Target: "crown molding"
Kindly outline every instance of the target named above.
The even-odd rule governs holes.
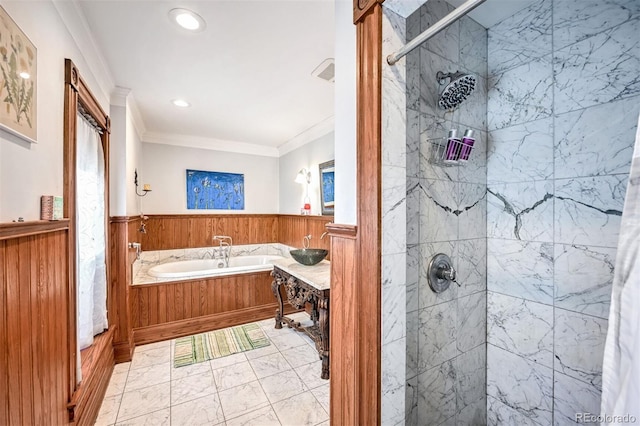
[[[176,134],[167,134],[151,132],[145,132],[141,139],[143,142],[179,146],[194,148],[228,152],[270,157],[279,157],[278,148],[267,146],[235,141]]]
[[[67,29],[94,78],[95,78],[104,99],[110,99],[110,94],[115,85],[111,72],[94,39],[85,16],[76,0],[51,0],[54,6]]]
[[[323,136],[327,135],[335,130],[335,119],[333,115],[327,118],[309,128],[283,144],[278,147],[279,156],[282,156],[292,151],[318,139]]]

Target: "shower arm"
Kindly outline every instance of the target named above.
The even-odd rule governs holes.
[[[390,65],[394,65],[402,58],[418,46],[432,37],[486,1],[487,0],[469,0],[464,3],[434,24],[394,53],[387,56],[387,63]]]

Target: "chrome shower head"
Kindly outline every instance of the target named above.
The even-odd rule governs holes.
[[[449,82],[441,93],[438,103],[441,109],[449,110],[457,107],[472,93],[475,88],[476,82],[476,78],[473,74],[468,74],[458,71],[454,73],[445,73],[438,71],[436,75],[439,84],[444,84],[448,78]]]

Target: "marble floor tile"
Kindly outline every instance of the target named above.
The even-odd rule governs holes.
[[[228,389],[257,380],[257,377],[248,361],[213,370],[213,376],[218,390],[224,390]]]
[[[124,393],[118,414],[117,421],[120,422],[147,414],[170,407],[171,403],[171,385],[168,381],[167,382]]]
[[[148,344],[141,345],[135,347],[135,353],[137,354],[150,351],[150,350],[161,349],[165,349],[171,346],[173,341],[169,340],[165,340],[167,341],[156,342]]]
[[[171,409],[167,408],[157,411],[141,416],[126,420],[120,423],[117,423],[116,426],[168,426],[171,424],[178,424],[170,421],[171,413],[170,415]]]
[[[296,373],[300,376],[310,390],[329,383],[327,382],[329,381],[321,378],[322,365],[322,361],[317,361],[312,363],[304,365],[300,367],[295,368]]]
[[[105,426],[114,424],[116,421],[118,413],[122,398],[122,394],[116,394],[111,396],[105,397],[102,402],[95,424],[98,426]]]
[[[308,345],[304,345],[290,349],[281,352],[284,357],[293,368],[294,368],[314,362],[319,359],[319,355],[318,351],[314,348]]]
[[[171,408],[171,426],[215,425],[225,422],[222,408],[218,396],[216,393],[173,406]]]
[[[235,418],[226,420],[226,426],[280,426],[281,424],[276,414],[271,406],[267,406],[247,413]]]
[[[104,397],[107,397],[120,394],[124,392],[125,385],[127,380],[128,371],[121,371],[116,374],[115,369],[111,377]]]
[[[284,351],[304,344],[305,342],[299,334],[301,333],[285,333],[280,336],[270,336],[271,343],[280,351]]]
[[[186,366],[175,368],[172,361],[171,365],[171,380],[175,380],[194,375],[202,375],[211,372],[211,366],[210,362],[202,362]]]
[[[145,367],[129,370],[128,377],[126,382],[125,391],[128,392],[134,390],[143,388],[157,384],[170,381],[171,379],[171,367],[170,363],[163,363],[161,364],[156,364]]]
[[[307,391],[282,401],[273,404],[273,409],[280,420],[283,426],[297,426],[316,425],[330,418],[322,406],[311,392]]]
[[[247,358],[245,354],[249,352],[253,352],[252,350],[247,352],[243,352],[230,355],[223,357],[210,360],[208,364],[209,364],[212,370],[214,370],[236,364],[237,363],[246,362]]]
[[[152,365],[167,363],[170,361],[171,355],[171,350],[170,346],[167,346],[159,348],[151,349],[138,353],[135,353],[131,364],[131,370],[139,368],[148,367]]]
[[[311,390],[313,394],[323,407],[328,414],[330,411],[330,391],[329,389],[330,387],[328,383],[327,384]]]
[[[205,396],[213,394],[217,391],[215,382],[212,373],[190,376],[181,379],[175,380],[171,382],[171,404],[174,405],[193,400]]]
[[[256,375],[259,379],[288,370],[292,368],[283,356],[279,352],[274,354],[268,355],[258,358],[249,360],[250,363]]]
[[[309,390],[302,380],[293,369],[266,377],[260,380],[260,383],[267,397],[272,404],[279,401],[286,399]]]
[[[129,371],[131,364],[131,362],[127,362],[123,363],[115,364],[113,372],[115,374],[121,373],[126,371],[127,372]]]
[[[240,416],[246,413],[269,405],[269,401],[262,388],[259,382],[255,381],[238,387],[219,392],[219,397],[224,413],[225,419],[232,419]]]

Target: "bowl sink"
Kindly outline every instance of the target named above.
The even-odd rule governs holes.
[[[323,260],[328,254],[328,250],[324,249],[318,249],[308,248],[306,249],[298,249],[290,251],[291,256],[299,263],[304,265],[311,266],[316,264]]]

